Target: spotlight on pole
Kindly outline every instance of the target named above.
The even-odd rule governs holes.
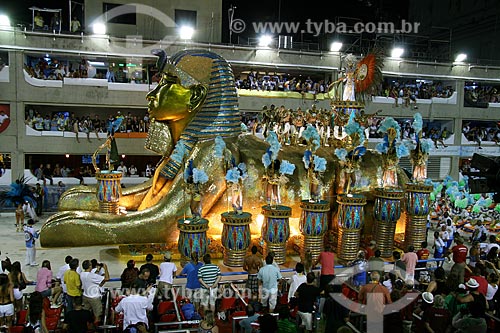
[[[92,27],[93,29],[93,33],[96,35],[105,35],[106,33],[106,25],[103,23],[94,23]]]
[[[193,28],[189,26],[181,26],[179,30],[179,35],[181,39],[186,40],[191,40],[193,36],[194,32],[194,28]]]
[[[401,58],[404,52],[404,49],[400,47],[395,47],[392,49],[391,56],[393,58]]]
[[[335,52],[339,52],[341,49],[343,45],[342,42],[335,41],[333,42],[332,43],[330,47],[330,51]]]
[[[1,14],[3,15],[0,15],[0,27],[11,27],[9,16]]]
[[[461,53],[457,55],[455,59],[455,62],[464,62],[467,58],[467,54],[463,53]]]
[[[261,47],[269,47],[272,41],[272,36],[270,35],[261,35],[259,39],[259,44],[257,44]]]

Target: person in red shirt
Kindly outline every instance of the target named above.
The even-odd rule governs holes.
[[[334,269],[334,254],[332,250],[330,245],[326,245],[324,250],[313,263],[313,268],[319,263],[321,264],[320,283],[320,287],[321,291],[325,290],[326,286],[335,278]]]
[[[466,260],[468,252],[468,248],[464,244],[463,238],[460,236],[456,236],[455,241],[456,245],[452,249],[447,251],[446,256],[448,258],[450,254],[453,254],[453,258],[454,264],[451,269],[450,274],[450,279],[455,279],[457,280],[452,282],[458,285],[464,283],[464,278],[466,266]]]
[[[371,240],[369,245],[365,250],[365,259],[368,260],[375,255],[376,242],[375,240]]]
[[[429,244],[425,241],[421,243],[421,249],[420,249],[416,252],[418,260],[428,260],[430,256],[430,252],[427,248]],[[417,262],[416,267],[417,268],[425,268],[427,264],[426,262]],[[416,270],[415,275],[415,279],[420,282],[420,270]]]
[[[473,270],[471,278],[475,279],[478,283],[479,285],[478,289],[477,289],[479,293],[485,296],[487,292],[488,288],[488,281],[482,275],[481,263],[477,265],[477,266],[473,268]]]

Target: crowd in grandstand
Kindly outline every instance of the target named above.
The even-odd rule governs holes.
[[[65,131],[89,133],[93,132],[98,133],[106,133],[112,122],[118,117],[123,118],[117,132],[119,133],[142,132],[147,132],[149,128],[149,115],[147,112],[142,116],[132,115],[131,111],[123,116],[119,110],[116,115],[111,115],[106,119],[101,119],[99,114],[95,114],[93,118],[89,115],[80,117],[76,117],[75,113],[61,112],[53,112],[44,116],[31,108],[26,113],[25,120],[26,125],[36,130],[43,131]]]
[[[485,103],[500,103],[500,94],[498,90],[498,87],[492,86],[465,85],[464,88],[465,100],[469,102],[482,104]]]
[[[498,145],[500,145],[500,124],[491,122],[489,123],[484,122],[476,123],[466,122],[463,127],[462,132],[468,141],[476,142],[480,149],[483,141],[495,142]]]

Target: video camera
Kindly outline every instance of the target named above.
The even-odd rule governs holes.
[[[470,193],[494,193],[493,200],[498,203],[500,200],[500,157],[485,155],[474,153],[471,162],[471,167],[480,171],[463,172],[463,175],[469,176],[468,184]]]

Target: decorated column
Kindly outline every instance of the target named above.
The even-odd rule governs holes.
[[[202,218],[195,219],[189,218],[187,219],[179,219],[177,225],[179,230],[178,247],[179,252],[183,260],[189,261],[193,252],[197,253],[199,258],[203,257],[207,253],[208,241],[206,232],[209,227],[209,220]]]
[[[406,247],[413,245],[415,248],[419,248],[421,243],[426,240],[426,230],[427,218],[430,208],[430,195],[433,189],[433,185],[428,185],[417,183],[410,183],[406,185],[406,205],[407,213],[405,231],[405,243]]]
[[[360,232],[364,222],[364,207],[366,204],[366,196],[359,194],[341,194],[337,197],[338,209],[337,221],[338,227],[338,240],[337,255],[341,260],[350,261],[356,259],[359,250],[360,238]]]
[[[275,206],[266,205],[262,207],[262,213],[264,216],[264,221],[262,227],[261,233],[264,244],[264,248],[266,255],[272,250],[275,254],[274,261],[278,264],[284,264],[286,260],[286,244],[290,235],[289,219],[292,211],[290,207],[281,205]]]
[[[99,204],[99,211],[104,213],[117,214],[119,213],[119,205],[118,205],[121,194],[121,184],[122,172],[120,171],[100,170],[96,172],[95,176],[97,180],[97,197]]]
[[[376,224],[375,237],[378,249],[381,251],[381,257],[391,257],[394,246],[394,239],[397,222],[401,215],[401,200],[404,196],[404,191],[396,188],[376,188],[375,192],[374,215]]]
[[[299,223],[300,230],[304,238],[302,250],[303,250],[302,256],[308,249],[315,259],[323,249],[323,237],[328,229],[328,213],[330,210],[330,201],[321,200],[317,202],[311,202],[307,200],[303,200],[300,205],[302,211]]]
[[[222,244],[224,247],[224,264],[228,266],[239,267],[243,266],[244,259],[251,241],[251,235],[249,225],[252,221],[252,215],[247,212],[243,212],[240,214],[236,214],[231,212],[221,213],[221,221],[223,224],[223,228],[221,240]]]

